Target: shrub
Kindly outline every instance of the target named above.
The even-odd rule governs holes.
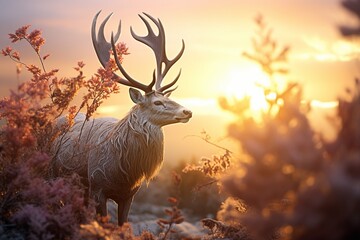
[[[23,62],[18,52],[9,47],[2,50],[2,54],[26,69],[31,75],[30,79],[20,84],[16,91],[11,91],[9,96],[0,100],[0,119],[6,121],[0,131],[0,234],[2,239],[10,238],[29,239],[80,239],[80,224],[89,223],[95,216],[92,202],[87,200],[78,177],[74,175],[66,178],[49,179],[49,167],[51,163],[51,145],[54,139],[70,127],[76,114],[82,109],[86,109],[87,120],[110,94],[118,92],[118,88],[115,82],[111,80],[113,65],[112,61],[106,69],[99,69],[97,73],[89,79],[85,79],[82,70],[85,64],[81,62],[74,68],[78,76],[67,78],[57,78],[57,69],[46,71],[44,62],[50,55],[42,57],[40,51],[45,42],[39,30],[34,30],[29,33],[29,25],[17,29],[14,34],[9,34],[11,42],[26,41],[37,54],[41,67]],[[54,124],[60,115],[67,113],[67,121],[65,125],[59,128],[54,128]],[[83,101],[79,105],[71,105],[74,98],[80,89],[84,89]],[[117,48],[122,49],[121,54],[127,54],[127,49],[124,44],[119,44]],[[17,74],[21,73],[19,66]]]
[[[302,101],[302,87],[295,83],[288,83],[284,89],[280,89],[275,83],[269,88],[263,88],[264,96],[270,93],[276,98],[268,99],[269,110],[263,111],[260,119],[254,119],[248,112],[250,108],[248,101],[237,100],[232,102],[225,98],[220,99],[220,103],[223,108],[234,113],[237,119],[228,129],[229,135],[238,141],[245,155],[244,159],[231,159],[231,166],[220,178],[221,188],[231,196],[221,206],[216,220],[204,219],[202,224],[211,230],[210,238],[262,239],[358,239],[360,235],[360,223],[358,213],[360,209],[360,148],[359,143],[360,135],[360,81],[355,79],[355,91],[348,90],[348,100],[339,99],[337,117],[339,124],[339,132],[334,142],[327,142],[311,128],[307,116],[310,106]],[[274,61],[281,55],[280,64],[286,64],[287,46],[279,50],[274,46],[279,46],[273,39],[262,18],[257,18],[256,22],[260,29],[258,39],[254,40],[254,52],[243,55],[260,64],[273,81],[276,74],[287,74]],[[201,170],[206,173],[209,170]]]

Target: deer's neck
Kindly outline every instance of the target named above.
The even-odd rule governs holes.
[[[139,108],[134,107],[124,119],[120,120],[116,126],[116,135],[113,139],[113,143],[116,149],[121,151],[121,157],[119,164],[120,171],[124,174],[128,176],[128,180],[137,186],[143,179],[149,180],[156,175],[162,164],[163,160],[163,133],[161,127],[150,123],[142,113]]]

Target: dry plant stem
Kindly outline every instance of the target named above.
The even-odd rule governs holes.
[[[215,183],[217,183],[220,181],[218,179],[214,179],[214,180],[208,182],[197,186],[196,187],[197,190],[201,190],[203,188],[211,185]]]
[[[184,217],[178,207],[179,205],[179,199],[178,201],[179,193],[179,189],[181,181],[181,177],[175,171],[171,174],[173,175],[173,179],[172,179],[174,186],[176,189],[176,197],[170,197],[168,198],[168,202],[172,205],[170,209],[165,209],[165,213],[169,216],[169,219],[162,219],[164,218],[159,219],[157,223],[162,229],[166,229],[167,230],[162,233],[163,235],[160,239],[164,240],[168,237],[171,232],[176,232],[172,229],[175,224],[179,224],[183,222],[184,221]]]
[[[28,67],[28,65],[23,62],[16,59],[10,55],[8,55],[10,59],[16,63],[26,67]]]
[[[32,47],[35,52],[36,53],[41,65],[44,72],[45,73],[46,73],[45,64],[44,66],[44,61],[42,59],[41,55],[39,53],[27,38],[24,38],[30,45]],[[16,59],[10,55],[9,54],[9,58],[13,61],[17,63],[26,67],[27,67],[29,66],[25,63]]]
[[[44,72],[45,74],[46,72],[46,71],[44,63],[40,54],[39,51],[36,50],[36,49],[31,43],[28,38],[24,38],[30,45],[33,49],[37,55],[41,64],[42,68]]]
[[[163,238],[161,239],[164,240],[165,240],[170,232],[173,225],[173,223],[171,222],[168,227],[167,231],[165,233]]]
[[[227,153],[233,154],[233,152],[228,149],[213,142],[208,139],[208,138],[196,135],[189,135],[183,138],[191,137],[194,137],[202,139],[202,140],[211,145],[215,147],[223,150],[229,152]]]
[[[55,152],[54,156],[53,157],[55,160],[58,155],[59,151],[60,150],[63,143],[64,138],[66,135],[70,130],[72,126],[68,124],[67,123],[66,130],[65,128],[62,132],[62,135],[59,141],[59,146]],[[82,108],[81,106],[77,111],[74,116],[78,115],[80,112]],[[59,118],[65,109],[64,108],[61,112],[61,114],[57,115],[56,119]],[[80,139],[81,134],[81,132],[79,137]],[[84,122],[83,124],[85,124],[85,119]]]

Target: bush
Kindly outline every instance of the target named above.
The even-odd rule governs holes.
[[[282,89],[275,83],[268,87],[263,87],[264,96],[272,96],[268,100],[268,110],[263,111],[260,119],[254,119],[250,111],[249,101],[220,99],[220,104],[224,109],[233,112],[238,119],[228,127],[229,135],[237,141],[245,155],[242,160],[231,157],[230,166],[220,177],[216,176],[221,186],[230,196],[223,204],[217,216],[217,220],[203,219],[203,225],[211,230],[209,238],[258,239],[360,239],[360,223],[358,213],[360,209],[360,124],[360,81],[356,79],[354,91],[347,90],[349,100],[339,99],[337,117],[339,124],[339,132],[334,142],[327,142],[311,128],[306,114],[311,111],[310,104],[303,103],[301,86],[295,83],[289,83]],[[285,74],[288,47],[279,48],[262,18],[258,17],[256,21],[259,35],[253,39],[254,52],[243,55],[260,64],[271,80],[275,81],[278,74]],[[211,176],[211,166],[219,160],[214,158],[211,164],[199,169]]]
[[[5,122],[0,132],[0,234],[2,239],[12,238],[27,239],[80,239],[80,225],[88,223],[95,218],[94,206],[85,195],[78,176],[52,179],[49,170],[52,156],[51,145],[55,138],[70,128],[76,114],[85,107],[87,120],[110,94],[119,91],[116,83],[111,80],[113,66],[110,62],[108,69],[99,69],[96,75],[89,79],[85,79],[82,70],[84,63],[79,62],[75,69],[77,76],[70,78],[57,78],[57,69],[46,71],[44,62],[50,55],[41,56],[40,51],[45,42],[39,30],[28,31],[30,26],[24,26],[9,35],[12,42],[25,41],[32,47],[39,59],[41,67],[26,64],[22,61],[18,52],[9,47],[2,50],[2,54],[16,62],[18,66],[17,74],[21,73],[20,66],[24,67],[31,75],[30,80],[24,82],[19,85],[16,91],[11,91],[9,96],[0,100],[0,119]],[[71,105],[74,97],[80,89],[86,90],[80,106]],[[60,115],[67,113],[66,124],[55,129],[54,124]],[[123,43],[117,46],[122,49],[121,54],[127,54],[127,49]]]

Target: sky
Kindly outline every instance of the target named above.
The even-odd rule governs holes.
[[[24,25],[30,24],[32,29],[40,29],[47,42],[41,51],[44,55],[50,52],[50,56],[46,61],[47,69],[60,68],[60,76],[75,76],[73,68],[80,59],[86,63],[85,74],[90,77],[100,65],[93,49],[90,34],[90,28],[93,17],[101,9],[99,20],[103,19],[109,14],[114,12],[106,28],[106,34],[110,35],[112,30],[116,30],[120,19],[122,23],[122,33],[119,40],[126,43],[131,54],[125,58],[124,65],[128,73],[138,79],[148,81],[155,66],[155,60],[150,49],[132,38],[129,29],[131,25],[138,35],[146,35],[146,29],[137,14],[145,12],[161,20],[165,28],[167,45],[167,54],[170,58],[180,51],[182,38],[186,45],[184,55],[173,67],[168,76],[170,80],[182,69],[182,74],[178,83],[178,88],[171,97],[193,111],[194,116],[189,123],[165,126],[165,157],[171,161],[208,156],[218,151],[197,137],[204,130],[208,132],[216,142],[227,144],[226,126],[233,119],[218,107],[217,100],[220,96],[230,96],[248,91],[247,82],[264,76],[257,65],[243,58],[242,53],[251,49],[251,39],[255,33],[254,18],[261,13],[267,22],[274,30],[273,35],[281,45],[290,45],[289,65],[290,69],[289,78],[303,85],[305,99],[319,102],[332,103],[344,92],[345,87],[351,86],[354,76],[359,75],[357,58],[360,51],[356,42],[343,39],[337,29],[338,25],[355,23],[353,19],[340,5],[340,0],[216,0],[187,0],[177,1],[153,0],[98,0],[76,1],[65,0],[59,1],[33,0],[0,0],[0,48],[4,48],[10,44],[7,34]],[[110,116],[121,118],[132,106],[125,85],[119,94],[110,98],[99,111],[98,116]],[[16,77],[14,64],[7,58],[0,56],[0,96],[6,96],[10,88],[14,89],[18,83]],[[22,52],[23,60],[29,63],[36,63],[36,56],[22,43],[12,46]],[[315,122],[321,128],[323,121],[317,116]],[[26,80],[26,76],[21,76],[19,82]]]

